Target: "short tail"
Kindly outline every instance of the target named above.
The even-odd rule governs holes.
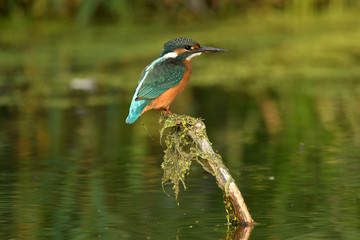
[[[127,117],[125,122],[128,124],[131,124],[137,120],[141,114],[144,108],[149,104],[151,100],[137,100],[133,99],[130,106],[129,110],[129,114]]]

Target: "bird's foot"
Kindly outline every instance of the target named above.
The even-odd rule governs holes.
[[[165,110],[168,112],[168,115],[173,115],[173,114],[170,110],[168,106]]]
[[[166,117],[172,116],[173,114],[170,110],[169,108],[162,108],[158,109],[159,113],[160,111],[162,115]]]

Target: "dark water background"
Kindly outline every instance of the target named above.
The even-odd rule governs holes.
[[[133,125],[124,124],[131,97],[142,68],[158,56],[164,42],[175,36],[189,36],[204,44],[228,49],[228,53],[203,55],[193,60],[193,73],[190,85],[176,100],[172,106],[173,111],[205,119],[209,137],[239,186],[254,220],[259,223],[252,231],[249,239],[360,239],[360,42],[359,19],[355,14],[340,18],[331,17],[290,21],[282,16],[270,17],[260,23],[258,19],[233,18],[213,25],[212,29],[204,30],[205,23],[189,30],[179,27],[175,29],[150,26],[141,28],[96,26],[83,30],[52,22],[32,24],[9,22],[0,39],[0,239],[226,239],[227,229],[222,193],[211,176],[195,162],[187,179],[187,190],[180,192],[178,203],[161,190],[163,148],[159,139],[159,115],[155,110],[148,113]],[[74,87],[74,81],[83,86],[90,83],[90,87]],[[172,196],[171,186],[165,191]]]

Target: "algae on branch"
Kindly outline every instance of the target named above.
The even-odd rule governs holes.
[[[185,178],[189,173],[192,161],[197,159],[201,155],[201,151],[198,146],[188,135],[189,131],[192,131],[191,127],[199,120],[183,115],[172,114],[166,117],[162,117],[159,121],[163,122],[163,127],[160,132],[160,138],[161,140],[166,130],[166,137],[165,141],[166,147],[164,151],[164,160],[161,166],[164,171],[162,179],[162,187],[169,181],[173,185],[173,189],[177,200],[178,196],[180,183],[181,182],[185,190],[186,189]]]

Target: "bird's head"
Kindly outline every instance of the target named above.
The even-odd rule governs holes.
[[[200,46],[200,45],[197,41],[184,37],[180,37],[169,41],[165,43],[162,51],[160,55],[160,57],[169,58],[178,58],[184,60],[186,59],[189,60],[193,57],[197,56],[204,52],[224,52],[228,50],[217,48],[204,46]]]

